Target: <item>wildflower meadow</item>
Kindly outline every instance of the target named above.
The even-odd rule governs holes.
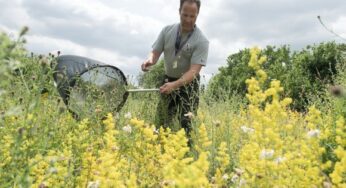
[[[189,114],[193,124],[193,147],[188,147],[185,132],[177,126],[171,129],[158,128],[154,125],[155,111],[158,100],[158,93],[140,93],[130,95],[123,108],[118,112],[104,112],[101,107],[95,106],[94,115],[80,120],[74,119],[67,109],[55,87],[53,77],[53,67],[57,54],[38,55],[29,52],[24,48],[26,27],[15,40],[4,33],[0,34],[0,187],[87,187],[91,188],[102,187],[326,187],[346,187],[346,147],[345,96],[336,97],[331,95],[327,88],[320,90],[321,96],[312,96],[303,110],[293,108],[294,99],[285,93],[284,83],[277,78],[268,76],[265,66],[268,61],[267,56],[257,47],[251,48],[247,65],[253,73],[245,81],[246,95],[227,93],[223,100],[210,97],[207,92],[201,92],[201,100],[197,114]],[[334,79],[336,84],[346,87],[345,70],[341,65]]]

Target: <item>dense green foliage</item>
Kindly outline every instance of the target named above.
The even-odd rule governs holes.
[[[164,77],[164,60],[161,60],[155,65],[150,68],[149,72],[146,72],[139,75],[139,85],[143,87],[144,88],[156,88],[160,87],[163,81]]]
[[[270,79],[275,79],[280,80],[286,92],[285,94],[293,98],[294,102],[293,107],[299,110],[304,110],[304,106],[306,106],[310,97],[315,95],[319,95],[329,84],[333,84],[333,78],[337,73],[336,66],[344,61],[341,53],[345,52],[345,45],[332,42],[311,46],[308,46],[304,49],[293,53],[288,46],[275,47],[269,46],[262,50],[262,55],[267,55],[267,61],[264,65],[264,69],[267,73]],[[247,90],[245,80],[254,74],[250,69],[247,64],[250,58],[249,49],[245,49],[229,56],[227,60],[227,66],[219,68],[220,72],[211,79],[208,89],[208,93],[211,97],[220,99],[220,96],[225,96],[226,93],[236,93],[244,96]]]
[[[0,89],[4,87],[4,84],[8,84],[8,83],[4,81],[6,80],[10,77],[11,77],[10,71],[18,70],[18,69],[21,65],[19,62],[22,57],[26,52],[24,48],[23,47],[24,42],[25,44],[25,39],[21,37],[26,33],[27,29],[28,28],[23,28],[23,29],[20,34],[18,39],[15,41],[11,40],[7,34],[3,33],[0,32],[0,85]]]

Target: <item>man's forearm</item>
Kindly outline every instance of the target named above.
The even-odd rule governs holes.
[[[192,68],[184,74],[179,79],[174,82],[175,86],[175,90],[176,89],[180,87],[188,84],[193,81],[195,77],[199,74],[201,67],[202,66],[196,66]]]
[[[156,64],[161,54],[161,53],[158,52],[154,50],[149,54],[149,59],[151,60],[153,64]]]

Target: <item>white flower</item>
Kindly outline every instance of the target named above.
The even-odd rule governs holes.
[[[56,158],[58,157],[53,157],[50,159],[50,163],[56,163],[58,159]]]
[[[131,116],[131,112],[127,112],[124,116],[125,118],[130,119],[131,119],[132,115]]]
[[[238,181],[239,177],[236,173],[235,175],[232,176],[231,180],[234,184],[235,183]]]
[[[333,187],[331,183],[329,182],[325,182],[327,181],[323,182],[323,188],[332,188]]]
[[[312,130],[307,133],[308,138],[317,137],[319,136],[320,132],[320,130],[316,129],[314,130]]]
[[[221,121],[219,120],[213,120],[213,123],[215,126],[219,126],[221,123]]]
[[[225,173],[222,177],[224,180],[228,180],[229,178],[230,177],[226,174]]]
[[[262,150],[260,155],[260,159],[266,159],[271,158],[274,154],[274,150],[270,149],[271,150],[264,150],[266,149]]]
[[[87,188],[97,188],[101,185],[100,184],[99,180],[98,180],[94,182],[88,182]]]
[[[242,179],[240,179],[239,186],[240,187],[247,185],[246,184],[246,180]]]
[[[253,133],[255,130],[252,128],[246,127],[248,126],[243,125],[242,127],[241,125],[241,130],[245,133]]]
[[[234,169],[234,170],[237,175],[240,176],[244,173],[244,170],[237,168]]]
[[[277,164],[279,164],[286,160],[286,158],[284,157],[279,157],[277,158],[273,161]]]
[[[116,151],[120,149],[116,146],[112,146],[111,149],[112,151]]]
[[[194,116],[192,112],[187,112],[189,113],[184,114],[184,116],[190,118],[191,120]]]
[[[124,132],[131,133],[132,131],[132,127],[129,125],[127,125],[122,128],[122,129]]]
[[[282,62],[282,66],[285,67],[286,67],[286,63],[284,62]]]
[[[49,167],[49,171],[51,174],[55,174],[59,171],[54,167],[51,167],[50,169]]]
[[[159,134],[159,130],[154,127],[156,126],[153,126],[152,129],[155,134]]]

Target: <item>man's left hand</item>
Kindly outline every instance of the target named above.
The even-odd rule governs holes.
[[[172,91],[176,89],[174,82],[169,82],[167,83],[166,83],[160,87],[160,93],[164,94],[168,94],[167,95],[171,93]]]

